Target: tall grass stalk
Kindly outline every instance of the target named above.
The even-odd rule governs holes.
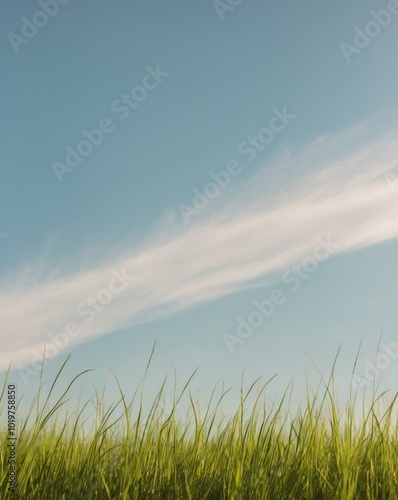
[[[119,393],[118,401],[108,407],[104,405],[105,394],[98,394],[71,413],[66,406],[70,389],[85,372],[78,374],[63,390],[59,390],[67,360],[62,365],[46,394],[41,376],[38,392],[29,410],[18,422],[17,470],[18,478],[17,493],[7,492],[8,455],[6,426],[2,426],[0,451],[1,481],[1,498],[46,500],[115,499],[186,499],[190,500],[255,499],[304,499],[385,500],[398,499],[398,430],[396,418],[396,395],[384,406],[379,404],[384,397],[373,390],[371,402],[367,404],[359,391],[351,391],[349,401],[340,408],[338,404],[334,384],[335,365],[327,379],[322,378],[315,391],[307,384],[306,403],[292,415],[289,406],[293,385],[289,386],[278,402],[271,404],[264,393],[272,379],[264,383],[256,381],[245,391],[243,379],[236,411],[230,416],[223,415],[222,403],[228,391],[216,386],[206,407],[201,409],[189,387],[194,373],[179,393],[174,385],[173,402],[169,410],[162,409],[161,402],[165,394],[166,378],[147,412],[144,405],[145,385],[152,353],[143,380],[130,400],[125,396],[121,385],[115,377]],[[91,403],[95,404],[96,416],[90,433],[86,428],[87,412]],[[7,378],[0,395],[3,423],[4,418]],[[183,397],[189,405],[183,417],[177,412]],[[57,388],[58,397],[50,404]]]

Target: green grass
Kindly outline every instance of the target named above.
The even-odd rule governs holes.
[[[292,415],[289,410],[288,389],[277,404],[268,403],[264,390],[272,380],[262,384],[258,381],[241,393],[235,413],[226,418],[222,413],[222,402],[226,392],[215,390],[206,408],[199,408],[190,391],[191,378],[180,393],[175,394],[170,411],[158,411],[166,388],[164,382],[149,411],[145,411],[144,396],[144,379],[131,399],[127,401],[119,384],[120,401],[104,409],[102,397],[97,396],[95,425],[90,433],[85,425],[89,403],[81,405],[78,412],[67,413],[67,399],[71,386],[79,380],[80,374],[66,387],[65,392],[58,400],[54,400],[55,390],[62,382],[66,361],[45,395],[42,377],[29,414],[18,421],[17,461],[18,481],[17,493],[9,493],[7,481],[8,466],[7,429],[3,424],[1,435],[1,499],[45,500],[112,499],[213,499],[317,499],[381,499],[390,500],[398,498],[398,447],[395,396],[387,405],[379,405],[384,396],[373,393],[371,404],[366,404],[359,392],[352,391],[348,403],[340,409],[337,404],[333,381],[334,365],[329,379],[323,380],[313,393],[308,386],[306,404]],[[6,381],[1,394],[1,421],[5,422]],[[177,415],[183,396],[190,405],[185,416]],[[362,413],[358,419],[358,402]]]

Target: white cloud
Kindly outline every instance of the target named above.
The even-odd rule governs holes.
[[[77,271],[68,275],[55,274],[45,279],[26,279],[26,269],[16,278],[6,280],[0,287],[0,308],[2,315],[0,369],[6,369],[11,361],[13,366],[32,362],[32,349],[42,350],[45,343],[49,343],[48,333],[62,331],[68,322],[73,321],[81,327],[81,334],[72,340],[68,347],[106,333],[153,318],[174,313],[185,308],[257,285],[259,279],[272,280],[275,273],[285,269],[309,255],[316,245],[316,238],[329,235],[340,245],[336,253],[351,251],[398,237],[398,195],[391,192],[384,178],[385,173],[397,167],[398,143],[392,135],[381,140],[366,141],[364,147],[351,151],[346,137],[332,138],[325,136],[315,141],[300,154],[286,157],[262,169],[249,180],[241,183],[230,190],[228,195],[206,210],[196,223],[182,229],[166,220],[169,237],[160,226],[157,238],[152,235],[139,250],[127,253],[97,268]],[[76,313],[77,306],[107,287],[113,271],[123,271],[135,277],[90,323]],[[347,137],[353,137],[363,133],[363,127],[357,127]],[[283,171],[283,179],[277,176]]]

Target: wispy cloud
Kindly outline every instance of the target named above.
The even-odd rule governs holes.
[[[68,275],[61,274],[26,280],[26,271],[3,282],[0,289],[1,331],[0,368],[5,370],[11,361],[13,366],[31,363],[33,349],[41,351],[49,340],[48,333],[62,332],[70,321],[78,324],[80,334],[70,338],[69,347],[107,333],[138,323],[174,313],[186,308],[258,285],[258,279],[271,281],[277,272],[287,268],[307,255],[317,238],[331,234],[339,246],[336,253],[351,251],[398,238],[398,197],[388,189],[384,175],[398,166],[398,141],[393,133],[383,139],[370,141],[364,138],[364,127],[358,127],[340,138],[323,136],[296,155],[287,154],[268,165],[234,189],[218,203],[206,210],[202,217],[188,227],[181,228],[166,218],[167,231],[162,227],[142,244],[141,249],[123,253],[117,258],[96,268],[87,268]],[[124,273],[128,276],[123,287],[109,299],[109,304],[98,306],[98,311],[89,316],[88,297],[95,299],[100,291],[108,289],[115,275]],[[108,300],[104,291],[101,300]],[[350,136],[355,146],[350,148]]]

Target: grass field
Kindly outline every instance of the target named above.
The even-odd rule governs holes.
[[[7,380],[1,395],[2,426],[1,437],[1,499],[45,500],[112,499],[274,499],[379,499],[392,500],[398,498],[398,428],[396,422],[396,396],[383,405],[379,404],[383,397],[374,395],[371,405],[361,402],[361,392],[353,391],[347,405],[338,409],[333,382],[333,373],[313,392],[308,388],[306,405],[291,415],[287,390],[278,403],[270,404],[264,396],[267,383],[256,382],[241,393],[240,400],[236,402],[236,413],[224,419],[220,410],[225,393],[219,394],[215,391],[207,408],[199,410],[195,400],[190,394],[191,377],[168,410],[159,410],[165,386],[161,387],[149,411],[145,414],[143,401],[145,378],[130,401],[125,400],[121,387],[119,402],[105,409],[97,399],[97,414],[93,431],[89,433],[85,430],[84,421],[88,403],[82,405],[78,414],[65,412],[69,390],[82,374],[66,385],[65,393],[54,403],[48,404],[62,381],[66,361],[46,393],[41,388],[33,401],[30,414],[17,421],[16,463],[17,479],[17,492],[9,492],[10,450],[7,423]],[[191,403],[183,419],[176,410],[183,396]],[[357,405],[363,409],[358,419]],[[254,405],[247,402],[254,397]]]

